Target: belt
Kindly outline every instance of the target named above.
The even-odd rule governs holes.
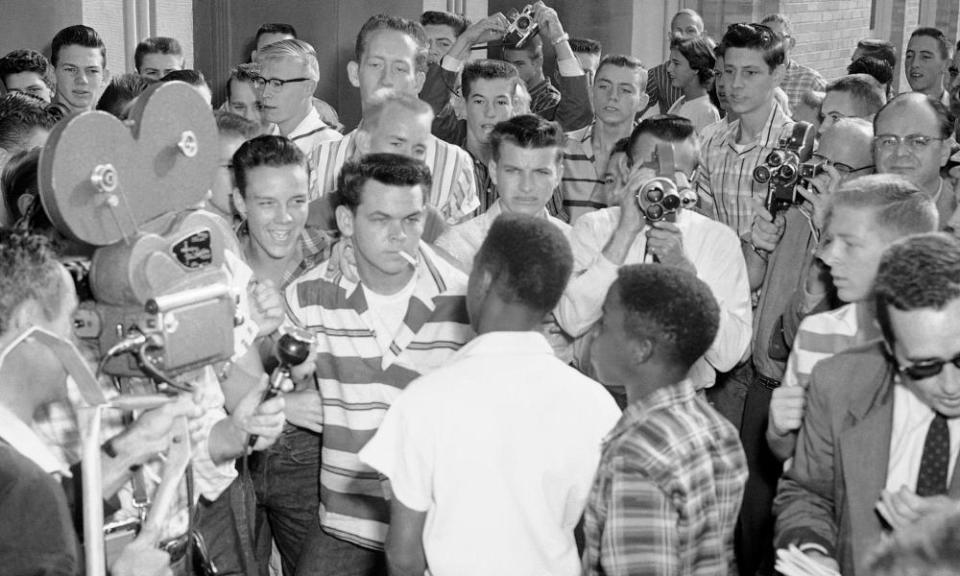
[[[781,384],[781,380],[774,378],[768,377],[758,373],[754,377],[755,381],[767,388],[772,390],[778,388]]]

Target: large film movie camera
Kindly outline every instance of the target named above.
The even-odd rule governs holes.
[[[211,110],[188,84],[173,82],[153,86],[139,98],[127,125],[106,112],[88,112],[68,118],[55,127],[40,157],[39,173],[41,202],[55,228],[71,239],[96,247],[88,279],[96,302],[84,303],[75,318],[75,335],[94,343],[100,354],[102,371],[113,376],[148,376],[162,382],[190,370],[228,359],[233,355],[236,296],[232,293],[224,264],[229,232],[222,221],[204,212],[189,210],[203,201],[213,179],[218,153],[218,132]]]
[[[767,155],[763,162],[754,169],[753,176],[754,180],[768,185],[768,191],[765,202],[765,207],[774,216],[779,212],[803,201],[796,188],[802,181],[813,178],[823,170],[822,161],[810,162],[813,150],[815,135],[815,129],[811,123],[800,121],[795,123],[789,136],[780,139],[776,149]]]

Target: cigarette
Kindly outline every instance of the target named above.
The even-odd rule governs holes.
[[[405,259],[412,267],[416,268],[418,262],[416,258],[405,251],[399,251],[399,255]]]

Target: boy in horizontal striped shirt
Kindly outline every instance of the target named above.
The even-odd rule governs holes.
[[[829,268],[839,299],[848,303],[841,308],[809,316],[802,321],[789,358],[782,386],[773,391],[767,437],[771,450],[782,460],[792,456],[804,411],[806,387],[815,363],[842,351],[880,337],[873,310],[869,300],[881,255],[889,245],[908,235],[936,231],[938,221],[934,201],[902,177],[890,175],[872,175],[851,181],[831,196],[827,216],[826,239],[820,257]]]
[[[339,569],[351,565],[360,574],[380,574],[384,563],[383,547],[388,525],[388,505],[379,474],[359,461],[356,455],[377,430],[386,410],[411,380],[442,365],[473,336],[465,310],[466,275],[442,259],[421,240],[426,197],[431,184],[429,171],[423,162],[395,154],[372,154],[345,164],[339,175],[335,212],[339,230],[352,247],[359,282],[338,273],[330,277],[324,262],[294,281],[285,292],[290,319],[316,334],[315,373],[323,403],[323,441],[320,478],[321,490],[320,521],[307,538],[297,571],[313,574],[337,574]]]

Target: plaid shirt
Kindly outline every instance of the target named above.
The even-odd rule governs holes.
[[[593,144],[595,122],[586,127],[567,133],[563,157],[564,170],[561,185],[563,206],[569,217],[568,222],[573,223],[582,215],[617,203],[614,199],[609,197],[606,184],[606,174],[597,174]]]
[[[719,122],[706,128],[701,135],[702,157],[696,184],[702,213],[731,227],[741,236],[750,230],[753,217],[753,198],[765,200],[769,186],[754,181],[753,172],[777,146],[781,138],[790,135],[794,123],[778,103],[775,103],[757,141],[746,144],[737,144],[736,140],[740,130],[740,119],[729,123]]]
[[[330,258],[336,239],[328,233],[318,227],[307,225],[300,236],[300,245],[302,258],[296,267],[292,269],[285,270],[282,279],[282,285],[276,288],[282,291],[293,281],[322,262]],[[241,246],[249,236],[249,230],[246,220],[236,228],[236,235]]]
[[[692,575],[713,576],[731,573],[734,529],[742,500],[747,473],[745,456],[736,431],[730,423],[696,394],[690,380],[662,388],[628,406],[617,425],[605,440],[602,457],[585,512],[586,545],[583,558],[584,575]]]
[[[811,68],[801,65],[796,61],[791,59],[787,64],[784,77],[780,86],[788,96],[789,105],[791,110],[796,110],[800,104],[804,94],[809,91],[825,91],[826,82],[819,72]]]

